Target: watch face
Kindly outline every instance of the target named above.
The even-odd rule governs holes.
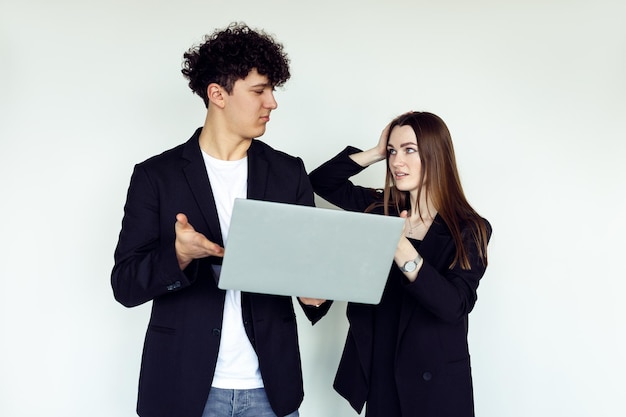
[[[402,269],[406,272],[411,272],[415,270],[417,265],[415,261],[409,261],[405,263]]]

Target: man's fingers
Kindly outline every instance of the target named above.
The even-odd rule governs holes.
[[[182,213],[179,213],[176,215],[177,225],[184,226],[189,225],[188,220],[186,215]]]
[[[326,301],[325,299],[310,298],[304,297],[298,297],[302,303],[306,305],[318,307]]]
[[[210,256],[214,256],[223,257],[224,253],[224,248],[223,248],[217,244],[208,240],[208,239],[204,238],[204,240],[203,245],[209,254]]]
[[[182,213],[178,213],[176,216],[176,222],[175,226],[177,237],[177,244],[180,244],[181,251],[193,259],[209,256],[223,256],[224,250],[221,246],[209,240],[202,233],[197,233],[191,224],[190,224],[186,215]]]

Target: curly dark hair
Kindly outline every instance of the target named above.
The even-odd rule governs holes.
[[[283,49],[283,45],[274,40],[271,36],[262,31],[249,28],[246,24],[234,22],[224,29],[215,30],[211,35],[205,36],[204,43],[189,49],[184,55],[182,74],[189,80],[189,86],[194,93],[200,96],[208,108],[207,86],[211,83],[216,83],[221,86],[230,94],[236,81],[245,78],[252,69],[256,69],[259,74],[267,76],[272,87],[281,86],[290,78],[289,65],[289,59]]]

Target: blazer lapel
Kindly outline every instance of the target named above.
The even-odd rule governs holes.
[[[267,160],[263,155],[258,146],[256,140],[253,140],[248,151],[248,181],[247,198],[258,200],[262,200],[266,197],[267,180],[269,168],[269,164]]]
[[[199,207],[209,231],[208,239],[222,246],[224,245],[219,222],[216,205],[203,158],[198,141],[201,130],[200,127],[188,142],[184,146],[182,157],[188,161],[187,165],[183,167],[183,171],[195,200]]]
[[[451,241],[451,234],[440,215],[437,214],[430,228],[419,247],[420,255],[436,268],[439,269],[439,265],[442,261],[442,257],[444,250]]]
[[[437,214],[434,220],[419,247],[419,252],[421,256],[437,269],[439,269],[439,265],[442,261],[441,257],[445,249],[452,239],[449,231],[442,218]],[[399,324],[398,340],[397,343],[399,345],[404,332],[409,323],[416,305],[415,301],[411,299],[405,294],[401,309]]]

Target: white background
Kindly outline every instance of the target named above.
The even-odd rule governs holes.
[[[189,90],[179,70],[183,52],[215,28],[237,20],[268,30],[284,43],[292,61],[292,79],[277,94],[279,105],[263,139],[273,146],[302,157],[309,171],[350,143],[363,148],[374,145],[385,123],[406,110],[427,110],[442,116],[451,130],[466,194],[473,205],[494,227],[488,270],[479,289],[479,302],[470,317],[470,349],[473,361],[477,415],[481,417],[526,416],[625,416],[626,331],[624,305],[625,206],[626,3],[622,1],[478,0],[292,1],[0,0],[0,294],[0,416],[133,416],[139,365],[149,305],[128,310],[115,302],[108,282],[132,165],[186,140],[203,121],[205,106]],[[331,386],[345,337],[345,304],[337,303],[321,323],[312,328],[299,314],[306,396],[300,412],[303,417],[356,416]],[[377,165],[355,179],[363,185],[381,186],[384,172]]]

